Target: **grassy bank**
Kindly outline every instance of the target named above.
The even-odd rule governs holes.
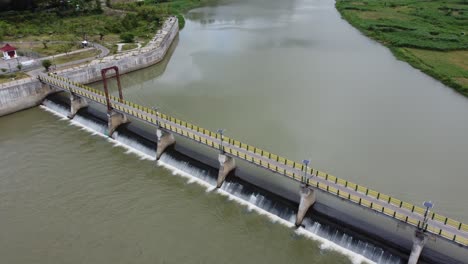
[[[90,50],[72,54],[67,55],[58,57],[53,60],[54,64],[61,64],[78,60],[87,59],[91,60],[95,58],[98,54],[99,56],[99,52],[100,51],[92,49],[94,50]]]
[[[28,46],[25,52],[36,52],[43,56],[52,55],[65,52],[64,45],[54,45],[51,41],[59,41],[76,42],[81,41],[85,38],[91,41],[100,43],[110,49],[118,43],[123,41],[127,42],[138,41],[144,43],[151,39],[167,17],[171,15],[178,15],[180,22],[180,27],[184,26],[184,20],[181,14],[190,9],[213,2],[213,0],[169,0],[163,1],[147,0],[142,2],[128,1],[114,1],[110,0],[110,8],[99,9],[97,4],[91,5],[95,1],[91,1],[88,8],[78,11],[72,7],[67,8],[51,5],[32,11],[16,11],[0,12],[0,41],[35,42],[34,46]],[[130,34],[130,41],[126,40]],[[40,44],[45,42],[45,46]],[[47,44],[48,40],[52,43]]]
[[[77,43],[45,43],[45,45],[40,42],[27,42],[24,40],[22,40],[26,42],[12,44],[20,50],[19,55],[22,56],[29,56],[33,57],[40,56],[51,56],[56,54],[69,52],[77,50],[82,47]]]
[[[468,97],[468,1],[462,0],[430,1],[396,0],[389,1],[381,0],[369,0],[365,1],[349,0],[337,0],[336,7],[343,17],[351,24],[365,34],[389,47],[398,59],[406,61],[410,64],[458,91]]]
[[[116,1],[111,3],[111,7],[116,9],[128,11],[133,12],[140,12],[140,10],[144,10],[147,12],[155,12],[173,15],[177,16],[179,21],[179,26],[181,29],[184,27],[185,23],[183,16],[184,13],[190,10],[198,7],[211,5],[216,4],[219,0],[170,0],[166,1],[144,0],[143,2],[129,1]]]
[[[25,73],[21,72],[16,72],[18,73],[4,74],[0,74],[0,84],[5,83],[30,77],[30,76]]]

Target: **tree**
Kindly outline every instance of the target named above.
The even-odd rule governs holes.
[[[99,0],[95,0],[95,11],[98,13],[102,13],[103,11],[101,5],[101,1]]]
[[[17,68],[20,72],[21,71],[23,67],[24,66],[20,63],[18,63]]]
[[[138,23],[139,19],[137,15],[135,14],[129,13],[122,19],[121,23],[123,28],[127,30],[130,30],[135,28],[138,27]]]
[[[44,47],[44,49],[48,49],[47,42],[48,44],[49,40],[43,40],[42,43]]]
[[[47,72],[48,72],[50,67],[51,67],[52,63],[50,60],[43,60],[42,62],[42,66],[44,67]]]
[[[68,55],[68,53],[72,51],[73,48],[76,44],[75,38],[73,37],[69,37],[66,42],[63,43],[60,48],[60,52],[65,53]]]
[[[134,35],[132,33],[128,33],[129,32],[125,33],[122,33],[120,36],[121,40],[126,43],[132,43],[134,40]]]

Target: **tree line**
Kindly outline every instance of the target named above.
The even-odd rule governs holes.
[[[0,0],[0,10],[4,11],[13,10],[21,11],[22,10],[30,10],[54,8],[64,9],[88,8],[91,4],[96,8],[100,8],[100,0]]]

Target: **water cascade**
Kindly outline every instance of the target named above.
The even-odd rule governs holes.
[[[190,183],[195,182],[206,188],[208,193],[215,193],[226,196],[231,200],[246,206],[249,211],[254,211],[269,218],[273,221],[293,228],[297,206],[287,203],[274,195],[260,190],[256,187],[234,179],[227,180],[220,189],[216,189],[217,170],[207,170],[196,166],[191,162],[179,159],[167,151],[156,164],[172,171],[174,175],[185,177]],[[394,264],[404,263],[403,259],[386,249],[347,233],[334,226],[306,216],[303,222],[304,226],[293,231],[298,235],[304,236],[320,242],[322,250],[335,250],[349,257],[353,263],[371,263]],[[156,148],[152,148],[134,138],[118,131],[110,139],[106,133],[106,121],[93,120],[78,114],[71,120],[67,118],[68,108],[50,100],[45,100],[41,108],[82,129],[94,135],[101,136],[118,147],[123,147],[127,153],[135,154],[141,159],[146,159],[155,162]]]

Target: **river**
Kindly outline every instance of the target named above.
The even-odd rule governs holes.
[[[364,36],[341,19],[331,0],[286,1],[274,0],[237,0],[187,12],[185,25],[171,55],[161,64],[122,77],[125,99],[149,106],[158,106],[162,111],[212,130],[225,127],[227,135],[294,160],[310,159],[313,167],[416,204],[429,199],[435,202],[437,212],[462,221],[468,221],[465,196],[468,148],[468,100],[403,62],[397,61],[388,49]],[[391,251],[337,230],[318,220],[310,220],[306,231],[293,231],[288,224],[293,214],[287,206],[235,182],[221,191],[213,191],[210,185],[214,171],[192,167],[175,156],[165,155],[158,165],[152,158],[153,150],[119,134],[116,142],[99,136],[105,126],[78,115],[72,123],[61,117],[67,111],[49,101],[46,107],[32,109],[0,118],[0,257],[6,263],[341,263],[358,263],[365,257],[380,263],[401,263]]]

